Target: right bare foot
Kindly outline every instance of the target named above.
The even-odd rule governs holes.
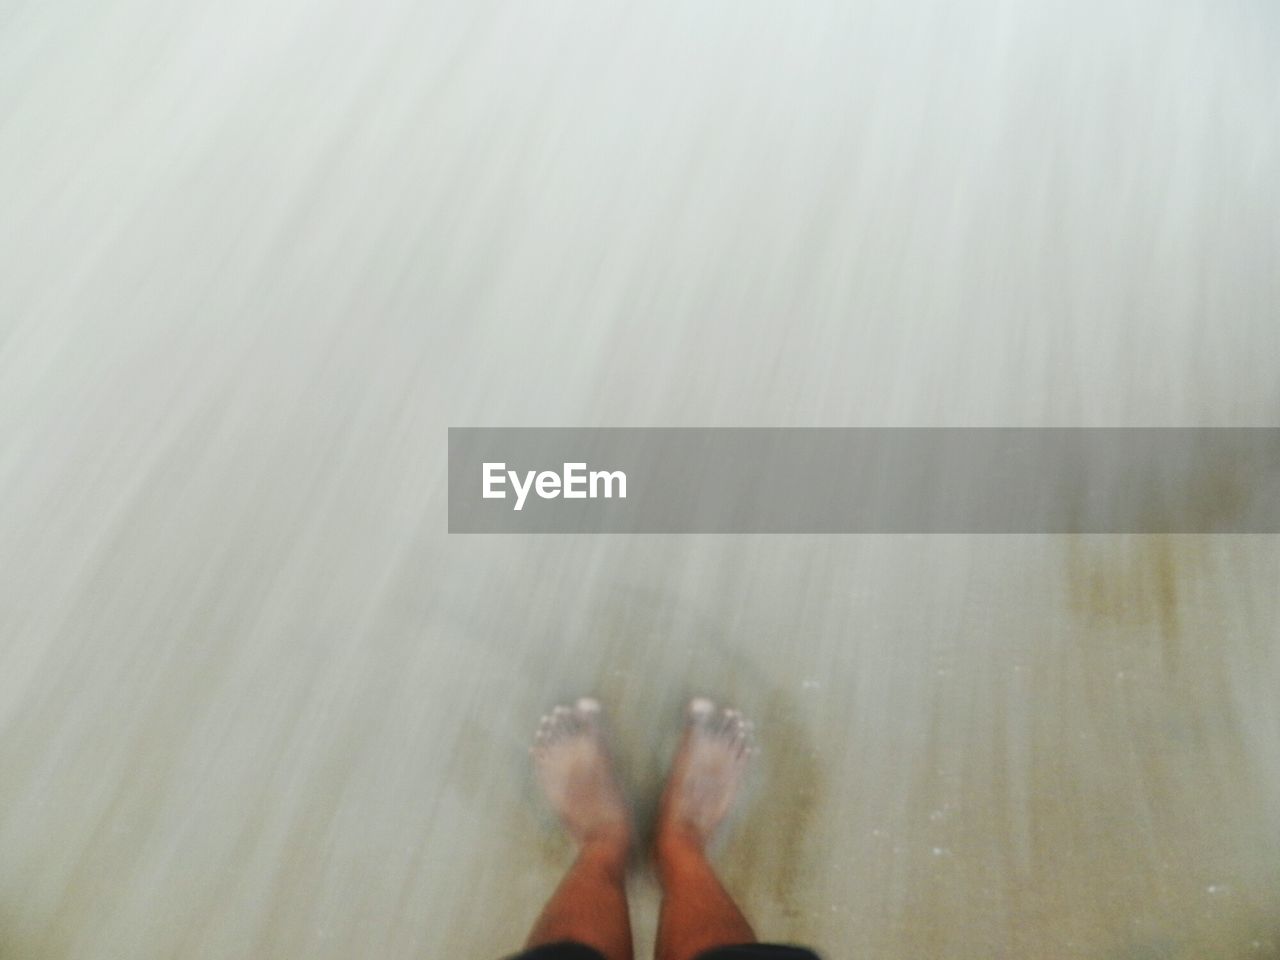
[[[718,709],[709,699],[697,698],[688,705],[683,738],[674,758],[660,805],[655,840],[660,847],[669,842],[693,843],[703,849],[730,809],[739,787],[750,754],[752,725],[735,709]]]

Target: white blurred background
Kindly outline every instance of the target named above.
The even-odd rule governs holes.
[[[810,942],[835,958],[1280,958],[1280,560],[1275,537],[449,537],[445,532],[446,426],[1280,425],[1280,9],[1270,0],[715,2],[471,2],[0,0],[0,958],[493,957],[515,950],[569,858],[531,789],[524,747],[540,713],[559,699],[593,691],[605,701],[640,815],[651,808],[683,698],[697,691],[737,702],[758,719],[763,749],[749,802],[721,853],[725,877],[764,937]],[[642,866],[631,884],[640,954],[650,948],[657,892]]]

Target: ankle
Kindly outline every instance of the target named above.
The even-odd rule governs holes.
[[[668,865],[677,866],[692,859],[701,860],[705,859],[706,839],[701,833],[689,825],[680,823],[671,823],[660,826],[655,835],[653,843],[653,854],[660,872]]]
[[[591,861],[612,872],[624,871],[631,851],[631,833],[624,827],[617,828],[601,828],[583,839],[579,847],[579,858]]]

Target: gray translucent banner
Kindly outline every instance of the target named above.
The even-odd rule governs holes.
[[[1280,428],[1142,428],[1034,429],[1012,428],[745,428],[450,428],[449,433],[449,532],[463,533],[1280,533]]]

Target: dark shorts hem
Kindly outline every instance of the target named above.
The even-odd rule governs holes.
[[[699,955],[695,960],[820,960],[814,952],[804,947],[777,944],[755,943],[714,948]],[[606,960],[595,948],[574,942],[564,942],[540,946],[516,955],[509,960]]]

